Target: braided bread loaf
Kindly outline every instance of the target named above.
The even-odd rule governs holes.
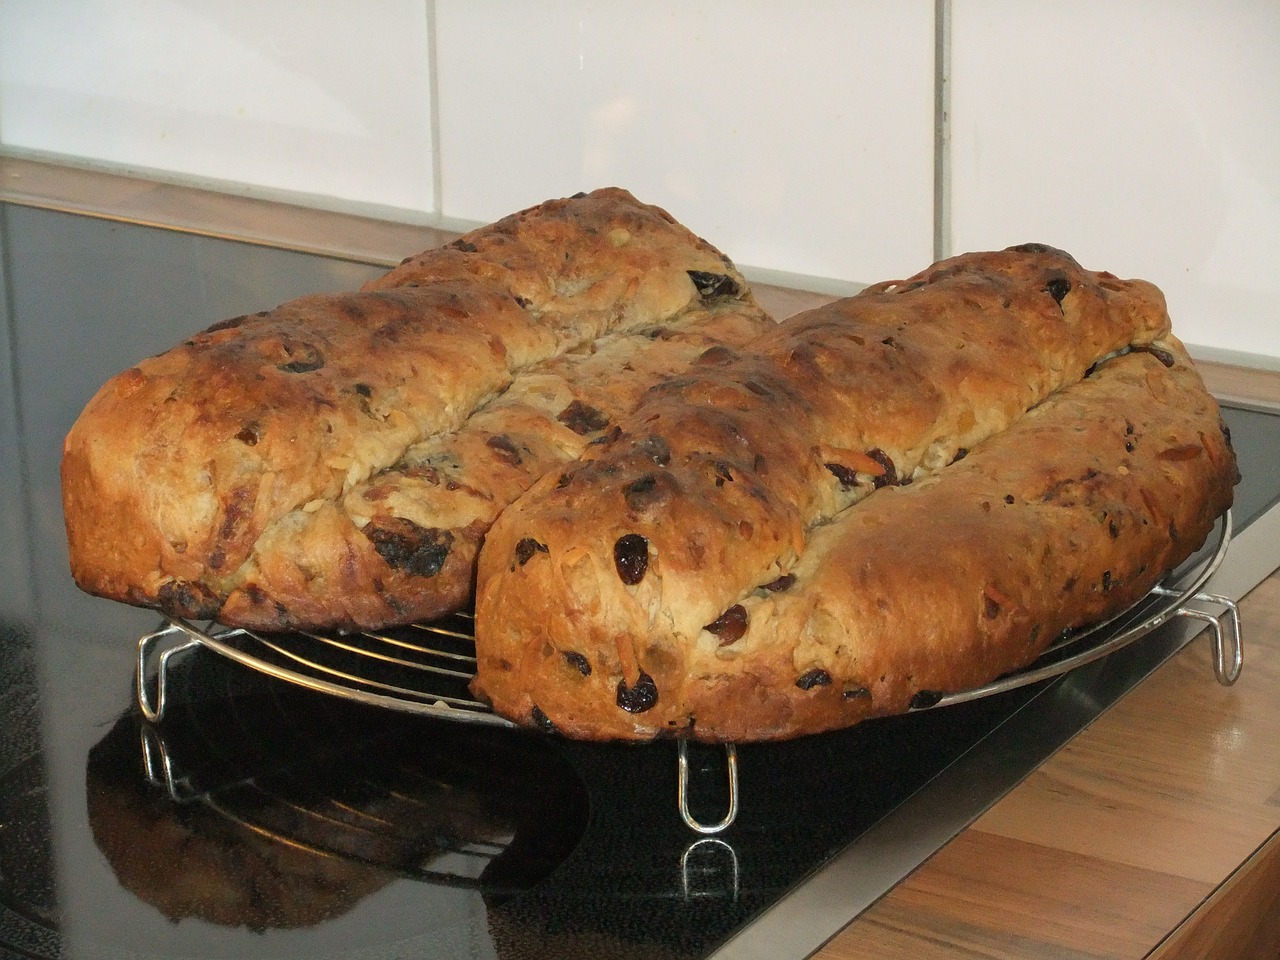
[[[1215,406],[1170,329],[1162,295],[1149,284],[1086,271],[1059,250],[1030,245],[943,261],[908,281],[876,285],[849,299],[803,314],[762,335],[748,349],[657,387],[608,440],[571,467],[549,474],[503,513],[488,535],[479,563],[476,692],[513,720],[584,738],[647,739],[662,736],[735,741],[793,737],[907,709],[914,697],[970,687],[1030,660],[1063,629],[1099,619],[1135,600],[1197,548],[1230,502],[1236,467]]]
[[[708,347],[744,344],[771,324],[728,259],[657,208],[642,204],[622,189],[605,189],[523,211],[407,261],[360,292],[306,297],[264,313],[223,322],[115,376],[91,400],[65,440],[63,498],[72,572],[80,586],[93,593],[187,617],[267,629],[380,626],[429,618],[470,601],[478,543],[497,512],[549,468],[573,460],[660,378],[685,371]]]

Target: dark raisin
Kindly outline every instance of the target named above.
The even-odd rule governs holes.
[[[475,253],[478,249],[474,243],[465,239],[459,239],[454,241],[450,245],[452,248],[461,252],[471,253]]]
[[[363,531],[383,560],[391,567],[416,576],[430,577],[439,573],[448,557],[454,538],[451,532],[437,528],[425,528],[405,518],[393,517],[377,517],[366,524]]]
[[[701,271],[687,271],[699,294],[704,300],[732,298],[741,295],[741,287],[733,277],[728,275]]]
[[[954,463],[964,459],[968,454],[968,449],[962,447],[957,449],[957,450],[950,463]]]
[[[765,589],[771,592],[783,592],[789,589],[793,586],[797,579],[794,574],[786,574],[771,582],[763,585]]]
[[[1000,604],[990,596],[984,594],[984,614],[987,619],[994,619],[999,616],[1001,609]]]
[[[1112,574],[1110,570],[1107,570],[1103,572],[1101,580],[1101,587],[1104,592],[1109,592],[1112,588],[1113,583],[1112,578]]]
[[[522,456],[512,440],[506,434],[498,434],[489,437],[486,442],[487,446],[498,454],[500,460],[511,466],[519,466],[523,461]]]
[[[197,581],[174,579],[166,582],[159,587],[157,595],[161,609],[165,612],[189,619],[202,620],[214,618],[220,610],[223,601],[212,589]]]
[[[555,725],[545,713],[535,704],[531,710],[530,717],[533,724],[545,733],[555,733],[556,729]]]
[[[899,484],[898,476],[894,462],[884,451],[878,448],[874,448],[866,452],[868,456],[883,467],[885,471],[882,475],[873,478],[873,486],[878,489],[884,486]]]
[[[865,698],[866,699],[871,699],[871,692],[866,686],[857,686],[853,687],[847,687],[842,694],[842,698],[847,701]]]
[[[630,713],[642,713],[652,708],[658,701],[658,690],[652,677],[642,670],[634,687],[629,687],[624,678],[619,680],[616,696],[617,706]]]
[[[627,534],[617,540],[614,549],[615,565],[619,576],[623,583],[630,585],[638,584],[644,577],[647,571],[649,542],[644,536],[637,534]]]
[[[560,476],[556,484],[556,489],[563,489],[572,481],[572,475],[567,473]]]
[[[1055,276],[1049,280],[1046,285],[1045,289],[1056,302],[1061,305],[1065,297],[1071,291],[1071,283],[1066,277],[1060,276]]]
[[[609,431],[593,439],[589,442],[589,446],[597,447],[611,444],[617,440],[622,434],[622,430],[620,426],[614,425]]]
[[[1120,532],[1120,523],[1114,518],[1109,521],[1108,526],[1109,534],[1112,539],[1118,539]]]
[[[257,444],[260,438],[258,433],[259,427],[255,422],[247,425],[243,428],[235,435],[236,439],[249,446],[253,446]]]
[[[283,372],[297,374],[315,371],[325,366],[325,358],[318,348],[311,344],[299,341],[287,340],[283,343],[283,351],[290,359],[284,363],[278,364],[276,368]]]
[[[582,199],[588,196],[588,193],[584,191],[580,191],[572,195],[570,199]]]
[[[749,619],[747,612],[744,606],[740,604],[734,604],[725,610],[723,614],[713,622],[705,626],[705,629],[718,637],[722,646],[730,644],[741,638],[747,630]]]
[[[721,461],[715,461],[712,466],[713,471],[715,478],[715,486],[722,487],[725,482],[735,480],[730,466]]]
[[[518,564],[523,567],[537,552],[549,553],[548,547],[544,544],[531,537],[525,537],[518,542],[515,548],[515,557]]]
[[[1174,355],[1168,351],[1153,345],[1139,345],[1132,348],[1135,351],[1149,353],[1162,363],[1166,368],[1170,368],[1174,366],[1176,361]]]
[[[1003,498],[1005,503],[1011,505],[1015,503],[1015,497],[1011,494],[1006,494],[1004,498]]]
[[[799,677],[795,682],[797,687],[806,691],[819,686],[826,686],[832,684],[832,678],[828,672],[820,668],[816,668],[807,672]]]
[[[592,671],[591,666],[586,656],[580,653],[573,651],[566,651],[563,655],[565,660],[568,664],[576,669],[584,676],[590,676]]]
[[[920,690],[915,693],[910,702],[909,709],[914,710],[926,709],[935,706],[943,697],[943,693],[939,691]]]
[[[838,480],[843,489],[849,489],[856,485],[857,479],[855,470],[842,464],[834,462],[829,462],[824,465]]]
[[[650,435],[635,442],[634,446],[637,451],[653,460],[658,466],[667,466],[671,459],[671,451],[669,445],[662,437],[655,435]]]
[[[1125,441],[1125,448],[1126,452],[1131,453],[1135,452],[1137,446],[1131,441]]]
[[[372,396],[372,387],[368,384],[362,382],[354,384],[354,391],[361,396],[367,399]]]
[[[556,418],[574,432],[580,435],[584,435],[602,430],[610,424],[606,415],[599,410],[575,399]]]

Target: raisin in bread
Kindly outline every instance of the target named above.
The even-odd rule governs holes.
[[[801,315],[764,334],[749,350],[657,388],[610,441],[570,468],[546,477],[504,512],[490,532],[478,563],[476,692],[512,720],[591,739],[647,739],[663,735],[735,741],[792,737],[906,709],[914,696],[972,687],[1030,659],[1060,631],[1127,605],[1203,543],[1214,519],[1228,507],[1237,472],[1216,408],[1170,329],[1162,295],[1150,284],[1087,271],[1058,250],[1030,245],[947,260],[907,281],[877,285],[849,299]]]

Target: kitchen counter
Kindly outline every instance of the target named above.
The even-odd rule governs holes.
[[[1280,953],[1280,697],[1280,573],[1271,573],[1240,604],[1246,652],[1243,676],[1232,688],[1214,682],[1207,638],[1196,638],[817,951],[819,960],[904,956],[916,958],[1105,958],[1260,957]],[[409,252],[445,241],[452,235],[427,227],[374,221],[21,160],[0,158],[0,199],[349,258],[388,266]],[[1280,407],[1280,374],[1205,364],[1206,379],[1218,395]],[[830,298],[764,286],[760,299],[779,317]]]

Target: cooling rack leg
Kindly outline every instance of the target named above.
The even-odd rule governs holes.
[[[722,897],[728,892],[732,897],[732,901],[737,903],[740,893],[740,874],[737,853],[731,845],[716,837],[704,837],[689,844],[681,856],[681,886],[683,899],[687,902],[702,897]],[[717,884],[710,881],[726,875],[728,879],[728,884]],[[717,855],[722,865],[718,870],[715,859]]]
[[[136,689],[139,706],[145,718],[152,723],[159,722],[163,715],[167,698],[167,670],[169,661],[174,655],[199,645],[199,641],[190,638],[188,634],[175,624],[141,637],[138,643]],[[154,652],[161,642],[177,637],[188,637],[183,643],[164,649],[157,657]],[[156,660],[154,694],[151,689],[150,668],[152,659]]]
[[[681,739],[678,743],[678,756],[677,803],[681,817],[688,827],[698,833],[708,835],[720,833],[729,827],[736,818],[738,810],[738,779],[736,745],[726,743],[725,748],[728,782],[728,811],[722,820],[713,824],[703,824],[691,815],[688,804],[688,784],[689,776],[688,743]]]
[[[1212,614],[1189,607],[1178,609],[1177,614],[1207,623],[1211,630],[1211,647],[1213,654],[1215,676],[1220,684],[1228,686],[1234,684],[1239,678],[1243,664],[1243,646],[1238,605],[1228,597],[1201,593],[1191,598],[1198,603],[1218,605],[1224,609],[1220,614]]]

